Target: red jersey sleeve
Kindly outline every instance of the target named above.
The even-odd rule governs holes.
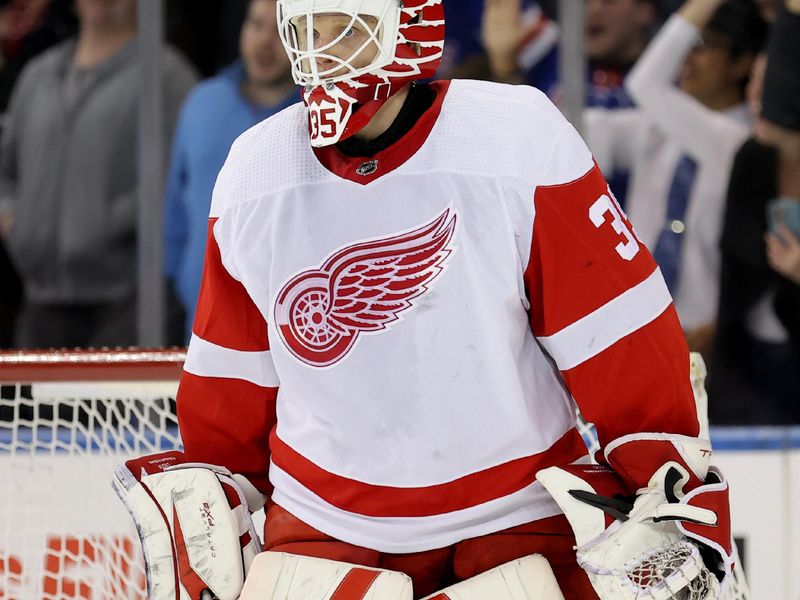
[[[529,262],[524,276],[530,307],[530,324],[535,335],[553,359],[584,418],[595,424],[602,452],[597,458],[610,463],[634,489],[645,486],[654,472],[668,460],[677,460],[700,479],[706,476],[692,449],[707,446],[707,441],[698,439],[700,426],[691,385],[689,353],[678,318],[661,272],[612,194],[596,163],[590,170],[572,181],[538,187],[533,197],[535,215]],[[562,168],[569,159],[569,145],[565,145],[556,146]],[[572,144],[579,143],[584,154],[585,147],[574,132]]]
[[[269,496],[271,492],[268,476],[270,456],[268,443],[270,434],[276,423],[276,403],[278,380],[271,358],[267,323],[241,283],[234,278],[224,265],[214,231],[215,219],[210,219],[204,270],[192,336],[177,398],[178,421],[188,460],[225,466],[233,472],[245,475],[263,493]]]

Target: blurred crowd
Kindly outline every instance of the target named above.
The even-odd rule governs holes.
[[[691,350],[701,352],[708,362],[712,424],[800,424],[800,0],[585,0],[586,105],[582,132],[617,197],[658,262],[673,296]],[[0,0],[0,110],[3,114],[0,155],[0,348],[128,346],[136,343],[136,241],[139,60],[136,0]],[[277,32],[274,0],[171,0],[165,2],[167,38],[163,53],[165,150],[169,160],[164,198],[164,271],[168,294],[168,338],[172,345],[188,341],[200,281],[212,188],[232,142],[246,129],[299,100]],[[557,0],[446,0],[448,37],[440,77],[477,78],[538,87],[558,105],[563,94]]]

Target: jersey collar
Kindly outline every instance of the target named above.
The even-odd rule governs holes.
[[[436,98],[432,106],[423,114],[409,131],[393,144],[371,156],[354,157],[343,154],[335,145],[313,149],[314,154],[322,165],[335,175],[362,185],[366,185],[395,170],[409,160],[423,146],[437,121],[450,85],[450,81],[437,81],[430,84],[436,93]]]

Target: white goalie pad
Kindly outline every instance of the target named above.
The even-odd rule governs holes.
[[[727,484],[713,468],[708,483],[681,497],[675,494],[678,484],[689,477],[675,462],[666,465],[653,476],[650,487],[631,502],[613,494],[615,473],[601,466],[544,469],[536,476],[567,515],[576,537],[578,563],[586,572],[600,600],[635,600],[643,598],[650,600],[707,600],[719,598],[722,590],[720,579],[730,576],[733,561],[729,519],[727,511]]]
[[[275,552],[263,552],[254,560],[239,600],[343,600],[352,598],[362,600],[412,600],[412,584],[409,576],[398,572],[364,567],[335,561]]]
[[[112,484],[136,523],[144,554],[149,600],[204,600],[211,597],[221,600],[238,600],[247,571],[259,551],[259,539],[254,529],[244,494],[227,470],[209,465],[185,463],[180,452],[170,452],[129,461],[116,468]]]
[[[422,600],[564,600],[551,568],[546,559],[540,555],[532,555],[505,564],[436,593]]]

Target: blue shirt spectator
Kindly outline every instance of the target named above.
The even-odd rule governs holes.
[[[289,64],[275,28],[275,3],[271,0],[252,0],[241,38],[242,58],[215,77],[200,84],[191,92],[182,109],[174,140],[172,159],[168,177],[165,204],[165,272],[186,312],[185,341],[189,339],[201,279],[212,191],[218,174],[235,139],[252,126],[298,101],[297,91],[289,72]]]
[[[656,3],[650,0],[587,0],[585,10],[585,40],[588,61],[586,106],[612,109],[633,107],[634,103],[624,87],[625,76],[646,46],[651,28],[655,25],[657,16]],[[560,95],[559,70],[558,29],[537,5],[527,8],[522,20],[526,28],[519,52],[518,62],[527,82],[543,91],[556,101]]]
[[[242,61],[237,61],[218,75],[200,84],[193,90],[182,109],[176,133],[167,187],[165,211],[166,241],[165,256],[167,277],[173,281],[177,294],[187,313],[187,337],[190,332],[194,314],[194,305],[198,296],[204,256],[208,217],[213,188],[218,174],[235,139],[250,127],[296,102],[298,97],[294,90],[279,104],[267,107],[256,106],[245,97],[240,88],[247,75]]]

